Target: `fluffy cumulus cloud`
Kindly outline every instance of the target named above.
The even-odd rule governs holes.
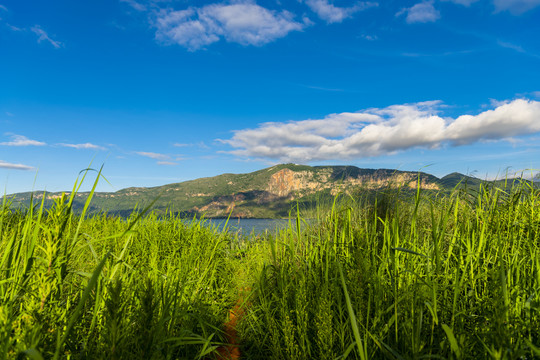
[[[381,109],[369,109],[362,112],[333,114],[323,119],[296,121],[284,123],[265,123],[254,129],[237,130],[231,139],[221,140],[235,149],[230,152],[236,156],[272,159],[283,161],[302,162],[337,159],[351,159],[385,155],[417,147],[436,148],[444,144],[458,146],[484,140],[497,140],[515,136],[540,132],[540,102],[520,99],[501,104],[493,110],[489,110],[476,115],[463,115],[453,119],[440,117],[440,111],[443,106],[440,101],[435,101],[391,106]]]
[[[174,43],[184,46],[192,51],[202,48],[223,38],[227,41],[247,45],[260,46],[285,36],[292,31],[301,31],[307,23],[294,21],[294,14],[287,11],[276,11],[270,10],[253,3],[234,3],[232,4],[213,4],[200,7],[191,7],[185,10],[161,9],[154,12],[153,24],[156,29],[156,38],[165,43]]]
[[[328,23],[337,23],[341,22],[345,19],[351,17],[354,13],[379,5],[375,2],[359,2],[352,6],[348,7],[338,7],[328,1],[330,0],[305,0],[306,5],[322,19]]]
[[[540,5],[540,0],[494,0],[494,5],[497,12],[502,11],[508,11],[515,15],[519,15],[532,9]]]
[[[437,21],[440,17],[440,12],[436,9],[435,9],[433,0],[424,1],[413,6],[409,8],[405,8],[398,12],[396,16],[406,15],[406,22],[410,24],[415,23],[422,23],[433,22]]]
[[[43,142],[30,139],[22,135],[10,134],[12,135],[8,135],[11,137],[11,141],[4,142],[0,142],[0,145],[5,146],[43,146],[47,144]]]
[[[0,168],[4,169],[19,170],[31,170],[35,169],[33,167],[21,164],[10,163],[2,160],[0,160]]]
[[[31,31],[35,33],[38,37],[38,43],[40,43],[43,41],[47,42],[57,49],[61,47],[62,47],[62,43],[58,41],[52,39],[39,25],[36,25],[31,28]]]
[[[481,139],[500,139],[515,136],[533,133],[540,131],[540,102],[520,99],[502,104],[493,110],[489,110],[481,113],[475,116],[469,115],[463,115],[459,117],[448,126],[446,130],[447,139],[458,145],[472,143]]]

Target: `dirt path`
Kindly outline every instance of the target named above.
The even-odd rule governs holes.
[[[229,318],[224,326],[225,336],[228,344],[217,349],[218,353],[218,359],[227,360],[236,360],[241,359],[241,355],[239,339],[237,329],[238,322],[244,314],[244,303],[246,295],[251,289],[244,288],[239,290],[239,296],[237,301],[233,308],[229,310]]]
[[[233,308],[229,312],[229,320],[225,324],[224,330],[226,338],[228,345],[222,346],[218,348],[218,359],[229,360],[237,360],[241,358],[241,354],[239,346],[239,340],[236,328],[239,319],[243,314],[243,308],[242,310],[238,301]]]

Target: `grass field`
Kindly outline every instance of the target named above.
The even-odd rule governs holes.
[[[223,327],[233,307],[242,314],[236,325],[242,358],[249,359],[531,359],[540,358],[540,192],[524,181],[506,191],[484,187],[474,194],[459,190],[448,196],[424,196],[419,189],[414,198],[400,196],[399,188],[382,191],[376,199],[341,197],[327,209],[320,208],[315,220],[304,221],[300,215],[292,219],[289,228],[264,238],[248,239],[210,227],[202,220],[187,223],[172,213],[160,217],[142,210],[127,219],[103,215],[74,214],[70,208],[80,181],[76,183],[70,197],[59,198],[49,210],[38,202],[28,209],[16,209],[4,200],[0,212],[0,359],[218,359],[218,349],[230,340]]]

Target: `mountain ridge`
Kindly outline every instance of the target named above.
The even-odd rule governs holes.
[[[346,165],[336,166],[312,166],[292,164],[281,164],[249,173],[237,174],[227,173],[214,176],[151,187],[131,187],[112,192],[95,192],[89,212],[104,211],[111,214],[128,215],[136,206],[140,209],[158,198],[152,209],[162,213],[168,209],[188,217],[198,216],[215,217],[270,218],[286,217],[292,205],[297,202],[311,203],[321,198],[331,198],[340,193],[355,194],[361,192],[373,192],[390,186],[414,190],[420,185],[422,189],[430,191],[448,191],[463,181],[477,187],[481,180],[458,173],[451,173],[442,178],[419,171],[406,171],[391,169],[369,169]],[[46,195],[45,206],[49,206],[62,196],[62,192],[45,193],[41,191],[8,195],[15,205],[28,204],[32,195],[40,201]],[[75,196],[74,209],[81,208],[90,192],[80,192]]]

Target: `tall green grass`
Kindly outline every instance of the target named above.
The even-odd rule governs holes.
[[[540,192],[527,183],[521,182],[507,191],[483,186],[475,193],[455,191],[451,196],[424,196],[419,190],[412,200],[395,191],[380,195],[374,202],[350,199],[319,219],[319,224],[299,233],[294,227],[282,233],[268,245],[272,258],[262,269],[254,283],[252,299],[242,325],[246,350],[252,359],[326,359],[347,358],[368,359],[391,358],[399,359],[458,358],[528,359],[539,358],[540,330]]]
[[[172,213],[160,216],[142,209],[126,219],[102,214],[86,217],[93,191],[80,214],[72,212],[73,200],[86,172],[69,195],[55,200],[55,206],[46,210],[43,199],[34,199],[28,210],[13,208],[5,198],[0,209],[0,359],[217,359],[216,348],[225,342],[224,326],[229,309],[240,300],[245,313],[238,324],[243,359],[449,359],[540,359],[540,192],[525,181],[504,189],[483,186],[475,193],[456,190],[452,195],[417,194],[407,195],[394,187],[370,199],[342,196],[327,208],[310,213],[315,219],[292,218],[287,229],[255,238],[245,238],[212,227],[202,219],[188,223]]]
[[[221,326],[225,319],[225,309],[233,299],[228,287],[231,282],[231,272],[226,260],[229,249],[229,235],[205,226],[201,220],[186,226],[183,220],[171,214],[159,219],[154,215],[135,214],[128,219],[109,217],[104,214],[87,219],[84,212],[76,216],[70,209],[75,194],[74,190],[70,196],[58,199],[50,210],[43,209],[43,202],[31,205],[27,211],[13,210],[5,202],[0,211],[0,304],[0,359],[27,357],[35,359],[47,358],[110,359],[188,359],[203,358],[215,350],[222,338]]]

